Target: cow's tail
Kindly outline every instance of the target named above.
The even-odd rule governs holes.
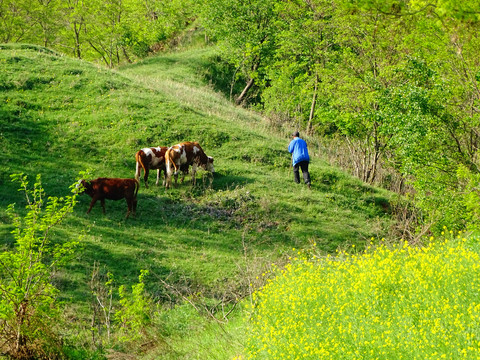
[[[173,173],[172,168],[172,166],[175,166],[175,164],[172,160],[171,155],[171,151],[174,151],[170,148],[166,150],[165,157],[166,175],[165,186],[168,188],[170,185],[171,181],[171,177]]]
[[[140,185],[139,180],[135,179],[135,189],[134,198],[138,197],[137,196]]]
[[[144,170],[145,173],[145,168],[142,161],[141,156],[141,150],[137,152],[135,156],[136,162],[136,167],[135,178],[139,183],[141,172],[141,166]]]

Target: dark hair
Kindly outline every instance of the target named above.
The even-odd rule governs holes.
[[[296,131],[292,133],[292,136],[297,137],[299,137],[299,133],[300,132]]]

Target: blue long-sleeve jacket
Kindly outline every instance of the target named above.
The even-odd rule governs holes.
[[[310,160],[309,156],[306,142],[302,139],[298,137],[295,137],[290,143],[288,147],[288,151],[293,154],[292,155],[292,165],[294,165],[302,161],[308,161]]]

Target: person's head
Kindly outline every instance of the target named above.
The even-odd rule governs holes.
[[[296,131],[292,133],[292,137],[299,137],[299,133],[300,132]]]

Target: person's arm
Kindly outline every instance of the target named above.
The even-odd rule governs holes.
[[[290,153],[293,153],[294,149],[294,140],[293,140],[289,143],[288,150]]]

